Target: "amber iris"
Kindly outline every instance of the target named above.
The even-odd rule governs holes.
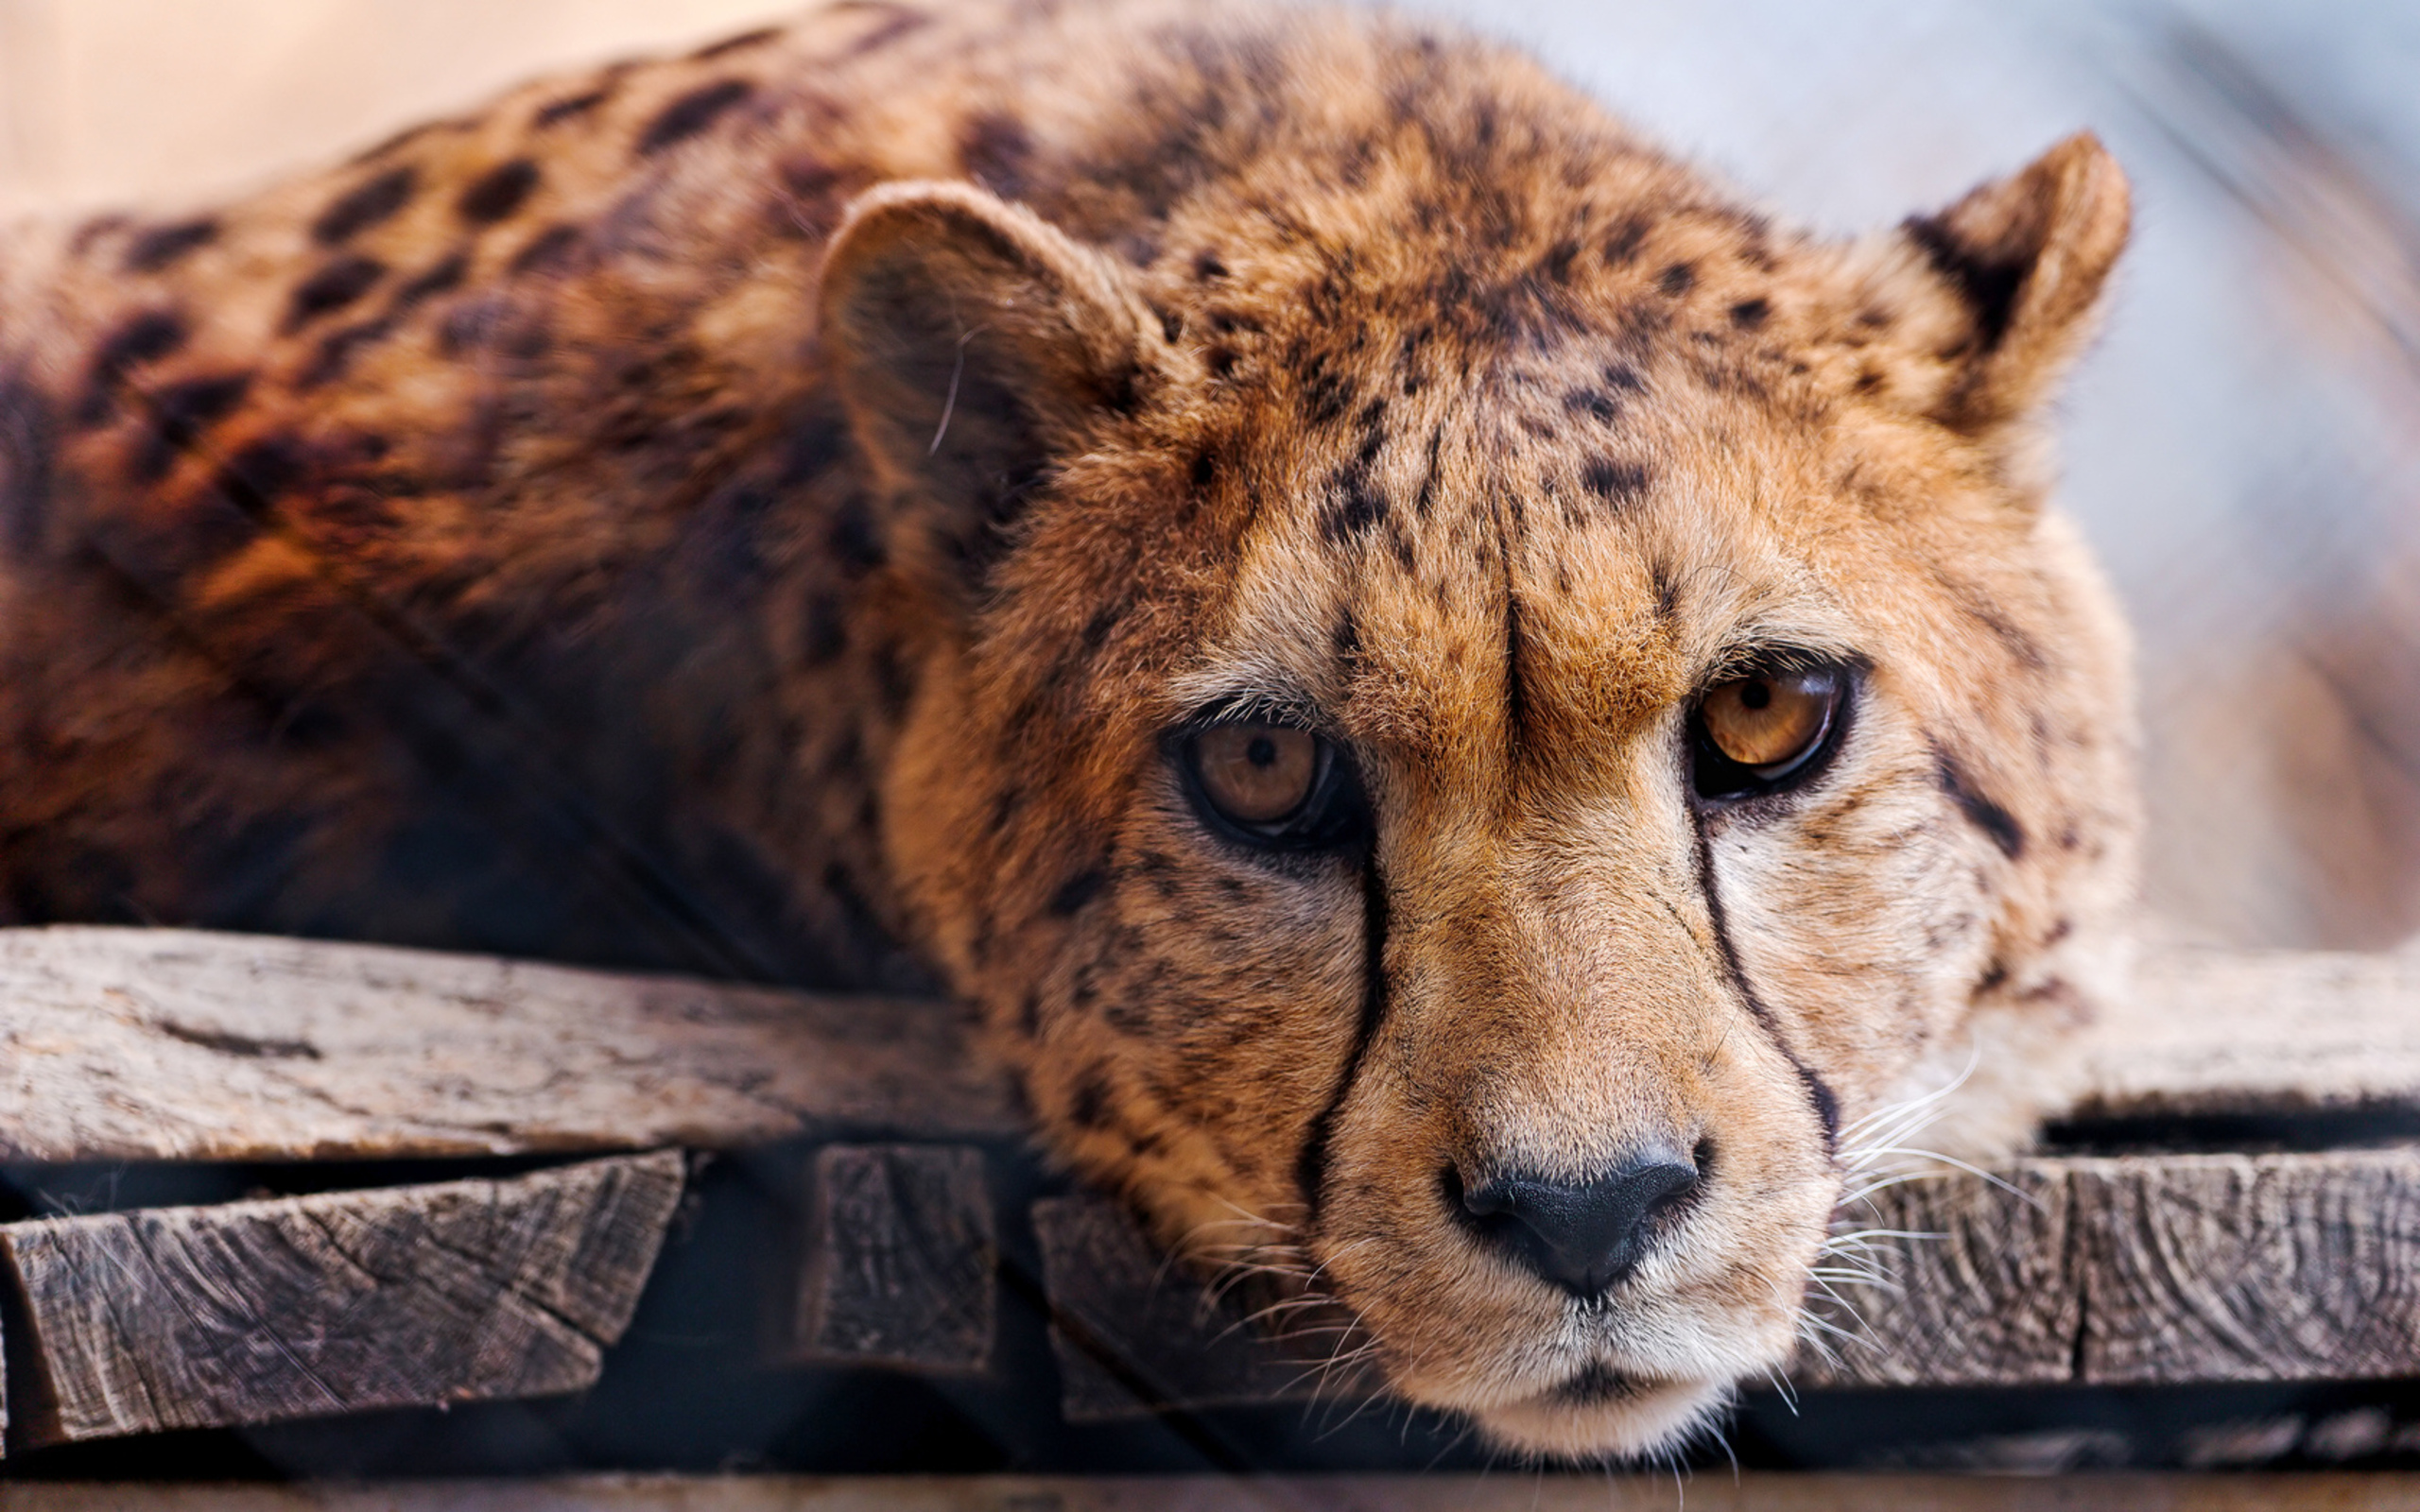
[[[1824,740],[1839,700],[1840,676],[1828,670],[1762,672],[1720,684],[1705,694],[1700,710],[1707,738],[1724,758],[1761,775],[1780,775],[1805,760]]]
[[[1229,820],[1247,826],[1271,826],[1294,814],[1308,799],[1318,776],[1318,739],[1306,731],[1274,724],[1246,723],[1213,727],[1195,737],[1194,765],[1203,796]]]

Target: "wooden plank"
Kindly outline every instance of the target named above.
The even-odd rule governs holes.
[[[30,1329],[25,1350],[41,1376],[21,1427],[27,1443],[77,1441],[172,1428],[237,1425],[367,1409],[573,1392],[596,1380],[604,1350],[627,1326],[683,1185],[682,1157],[661,1152],[578,1164],[522,1177],[27,1222],[0,1228],[0,1251],[21,1286]]]
[[[2360,1379],[2420,1374],[2420,1150],[2395,1149],[2254,1157],[2210,1156],[2078,1161],[2071,1172],[2083,1296],[2089,1311],[2079,1357],[2082,1380],[2096,1383]]]
[[[2186,1114],[2328,1110],[2360,1107],[2420,1108],[2420,953],[2365,954],[2230,950],[2173,946],[2147,950],[2138,969],[2135,992],[2087,1031],[2088,1088],[2077,1111],[2087,1116],[2143,1118]]]
[[[996,1327],[997,1248],[982,1153],[970,1146],[832,1145],[818,1152],[814,1165],[815,1194],[798,1301],[794,1354],[797,1359],[944,1372],[979,1372],[989,1367]]]
[[[2070,1191],[2066,1170],[2056,1161],[2027,1161],[1988,1177],[1957,1171],[1896,1185],[1847,1206],[1833,1226],[1835,1249],[1822,1263],[1827,1272],[1807,1298],[1815,1338],[1802,1352],[1793,1377],[1804,1385],[1962,1385],[2061,1383],[2071,1378],[2082,1297],[2068,1280]],[[1841,1272],[1863,1272],[1876,1283],[1863,1282]]]
[[[754,1144],[805,1132],[878,1131],[934,1137],[997,1137],[1025,1127],[1007,1078],[975,1055],[965,1015],[944,1003],[806,994],[402,950],[183,931],[65,927],[0,931],[0,1157],[29,1160],[363,1159]]]
[[[1167,1263],[1120,1204],[1087,1195],[1043,1200],[1031,1209],[1053,1318],[1050,1337],[1061,1366],[1063,1415],[1072,1423],[1097,1422],[1168,1410],[1332,1399],[1356,1403],[1374,1383],[1355,1372],[1329,1368],[1337,1335],[1310,1331],[1289,1340],[1271,1340],[1249,1320],[1243,1301],[1233,1292],[1215,1295],[1185,1271]]]

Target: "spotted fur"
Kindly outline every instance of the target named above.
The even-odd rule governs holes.
[[[1685,1431],[1734,1380],[1782,1362],[1858,1121],[1970,1070],[1941,1147],[2006,1148],[2061,1084],[2056,1043],[2113,987],[2135,830],[2125,637],[2070,528],[2048,506],[2034,415],[2078,347],[2126,229],[2123,179],[2088,137],[1939,214],[1844,245],[1769,223],[1519,58],[1460,35],[1355,11],[1211,12],[1161,1],[922,8],[860,0],[682,59],[545,82],[223,209],[16,232],[0,260],[0,909],[15,921],[112,919],[359,936],[848,986],[942,985],[980,1004],[1061,1157],[1130,1194],[1170,1241],[1270,1279],[1416,1401],[1467,1413],[1507,1446],[1577,1456],[1649,1450]],[[1477,1240],[1446,1196],[1455,1174],[1512,1162],[1577,1181],[1645,1141],[1695,1151],[1703,1180],[1608,1297],[1568,1297]],[[1218,711],[1275,713],[1328,734],[1368,788],[1374,838],[1352,853],[1271,857],[1206,830],[1174,770],[1170,731]],[[1685,747],[1691,700],[1747,657],[1780,647],[1858,669],[1838,755],[1803,789],[1724,808],[1692,799]]]

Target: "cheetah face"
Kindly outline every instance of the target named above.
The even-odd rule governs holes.
[[[896,494],[903,622],[925,626],[926,667],[886,792],[887,844],[929,947],[1016,1057],[1053,1149],[1133,1199],[1172,1245],[1264,1282],[1273,1316],[1315,1331],[1408,1400],[1473,1417],[1501,1445],[1553,1457],[1641,1453],[1684,1435],[1742,1379],[1785,1367],[1860,1123],[1968,1055],[2085,1012],[2126,881],[2132,816],[2123,644],[2096,579],[2031,479],[2023,421],[2069,352],[2124,231],[2123,181],[2083,139],[1896,236],[1846,249],[1777,239],[1649,163],[1614,162],[1586,194],[1537,187],[1484,247],[1386,219],[1380,188],[1338,188],[1281,232],[1241,215],[1171,226],[1161,261],[1138,274],[972,188],[904,184],[862,200],[826,263],[823,335],[860,439]],[[2012,1073],[1968,1103],[1971,1143],[2018,1132],[2038,1090]]]

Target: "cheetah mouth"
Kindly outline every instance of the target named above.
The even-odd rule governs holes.
[[[1648,1383],[1599,1362],[1592,1364],[1542,1394],[1542,1400],[1556,1406],[1583,1408],[1607,1406],[1633,1400],[1648,1387]]]

